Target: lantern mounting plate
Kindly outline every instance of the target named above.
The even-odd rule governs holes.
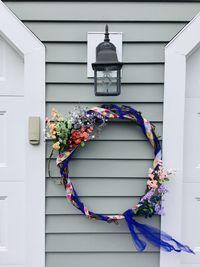
[[[105,36],[105,32],[88,32],[87,45],[87,77],[89,78],[93,78],[94,76],[94,71],[92,68],[92,62],[93,64],[96,60],[96,47],[102,42],[103,42]],[[117,56],[119,61],[122,62],[122,33],[120,32],[109,32],[109,34],[110,42],[114,44],[116,48]]]

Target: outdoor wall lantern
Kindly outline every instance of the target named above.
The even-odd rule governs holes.
[[[121,91],[121,74],[122,62],[119,62],[117,57],[116,48],[114,44],[110,42],[108,29],[108,25],[106,25],[105,28],[105,37],[104,41],[99,44],[96,48],[96,62],[91,64],[94,71],[94,81],[95,95],[98,96],[115,96],[120,95]]]

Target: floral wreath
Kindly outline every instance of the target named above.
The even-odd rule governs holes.
[[[52,118],[46,120],[49,131],[47,137],[52,139],[52,151],[50,159],[55,149],[59,152],[56,163],[60,169],[60,173],[63,179],[63,184],[65,188],[67,200],[84,214],[89,219],[101,220],[109,223],[113,222],[117,223],[121,220],[125,220],[127,224],[131,234],[133,242],[138,251],[143,251],[146,246],[146,242],[137,235],[135,228],[144,237],[154,245],[169,252],[174,251],[178,252],[183,251],[190,253],[194,253],[188,246],[182,244],[164,232],[149,225],[139,223],[135,218],[138,216],[151,217],[156,214],[163,215],[162,199],[164,194],[168,192],[165,182],[169,180],[168,176],[172,174],[172,171],[164,169],[162,161],[161,144],[155,132],[155,126],[148,120],[142,117],[141,112],[139,112],[132,107],[125,105],[119,106],[114,104],[109,106],[94,107],[89,109],[76,108],[72,113],[71,111],[69,118],[63,118],[54,108],[52,111]],[[143,133],[154,149],[154,155],[153,166],[149,169],[146,189],[143,196],[140,197],[140,202],[127,210],[122,214],[110,215],[106,215],[93,212],[88,209],[81,200],[72,183],[69,176],[69,171],[68,164],[72,157],[74,152],[79,146],[83,147],[88,140],[93,139],[98,135],[101,129],[106,125],[107,121],[114,119],[126,119],[132,121],[141,127]]]

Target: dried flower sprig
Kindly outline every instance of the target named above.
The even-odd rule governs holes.
[[[94,139],[105,125],[106,121],[102,115],[95,112],[89,112],[87,108],[75,107],[73,111],[69,113],[68,117],[61,117],[61,116],[56,109],[52,109],[51,118],[46,118],[46,122],[48,130],[47,137],[52,140],[52,149],[59,151],[59,153],[67,151],[71,151],[79,145],[84,146],[86,141],[90,139]]]
[[[156,214],[160,215],[164,215],[164,210],[162,206],[162,202],[164,194],[168,192],[168,190],[164,182],[169,181],[169,176],[173,174],[173,170],[167,170],[163,167],[163,163],[160,159],[157,163],[157,169],[155,170],[151,168],[149,168],[148,174],[147,187],[146,192],[144,196],[142,196],[140,201],[136,206],[135,213],[139,215],[143,215],[146,217],[150,217]]]

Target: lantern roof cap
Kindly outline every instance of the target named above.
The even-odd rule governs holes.
[[[96,62],[92,64],[93,70],[95,65],[96,66],[99,64],[103,65],[110,64],[122,65],[122,63],[118,61],[117,53],[116,52],[116,48],[114,44],[110,42],[108,27],[108,26],[106,23],[105,30],[105,36],[104,41],[99,44],[96,48]]]

